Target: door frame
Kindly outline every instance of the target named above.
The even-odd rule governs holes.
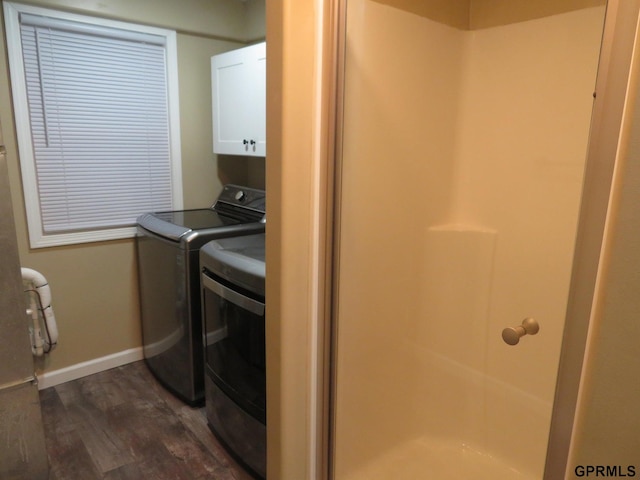
[[[580,387],[583,380],[583,369],[590,325],[595,308],[596,293],[613,184],[614,170],[617,162],[632,61],[640,11],[640,0],[608,0],[596,84],[581,203],[567,309],[545,467],[544,480],[564,478],[574,437],[576,415],[580,399]]]
[[[334,394],[331,390],[335,365],[330,346],[335,342],[334,293],[338,260],[333,257],[339,237],[340,187],[340,155],[342,76],[346,0],[282,0],[268,3],[266,9],[267,31],[267,181],[268,202],[267,251],[267,359],[268,477],[286,480],[333,478],[331,463]],[[594,105],[569,302],[544,479],[563,478],[569,456],[590,319],[592,311],[613,175],[621,129],[640,4],[640,0],[609,0],[597,80],[597,94]]]

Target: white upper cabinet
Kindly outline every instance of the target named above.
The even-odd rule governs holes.
[[[212,70],[213,131],[213,152],[220,154],[266,156],[266,43],[259,44],[213,56],[211,60]]]

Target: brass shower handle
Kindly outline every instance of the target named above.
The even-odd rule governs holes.
[[[509,327],[505,328],[502,332],[502,337],[505,342],[509,345],[517,345],[521,337],[525,335],[534,335],[538,333],[539,329],[539,324],[535,319],[531,318],[525,318],[520,325],[513,327]]]

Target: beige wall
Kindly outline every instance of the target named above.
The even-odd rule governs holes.
[[[606,5],[606,0],[453,0],[374,0],[375,2],[383,4],[430,19],[443,24],[466,30],[473,30],[526,21],[596,6],[602,6]]]
[[[462,29],[468,29],[470,24],[470,2],[473,0],[374,0],[375,2],[387,5],[395,9],[401,10],[427,18],[443,24]]]
[[[245,0],[245,17],[246,39],[250,42],[264,40],[266,28],[266,0]]]
[[[232,156],[218,156],[212,153],[213,135],[211,108],[211,76],[210,57],[215,54],[241,47],[243,44],[190,35],[178,34],[178,53],[182,167],[184,198],[184,208],[199,208],[212,205],[224,184],[229,183],[248,184],[248,158]],[[264,163],[264,159],[258,159],[253,163]]]
[[[591,7],[602,6],[606,5],[606,0],[481,0],[471,0],[470,11],[470,29],[490,28],[495,26],[521,22],[560,14]]]
[[[199,0],[182,0],[178,2],[171,0],[154,0],[152,4],[143,0],[110,0],[98,2],[88,2],[81,0],[34,0],[27,3],[39,6],[64,9],[75,13],[89,13],[97,16],[119,20],[136,22],[164,28],[174,29],[181,33],[210,36],[216,38],[246,42],[264,37],[265,25],[248,17],[255,15],[265,15],[260,11],[264,9],[264,0],[251,0],[247,3],[237,0],[209,0],[204,2]]]
[[[47,372],[140,346],[141,340],[134,240],[127,240],[33,250],[29,247],[9,85],[7,60],[5,56],[3,26],[0,54],[0,118],[7,147],[9,171],[21,260],[22,265],[41,271],[50,281],[60,334],[59,347],[39,367]],[[245,40],[264,38],[264,25],[259,29],[259,21],[248,22],[253,11],[261,16],[259,0],[247,4],[233,0],[217,0],[205,3],[194,0],[179,2],[167,1],[155,2],[152,9],[145,0],[111,0],[90,5],[78,0],[47,0],[34,3],[42,6],[64,8],[75,12],[149,24],[178,30],[178,54],[180,110],[184,203],[186,209],[211,205],[223,184],[228,182],[263,184],[264,160],[233,157],[218,159],[212,152],[210,57],[217,53],[242,46]]]

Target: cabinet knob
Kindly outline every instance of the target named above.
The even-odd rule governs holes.
[[[245,139],[243,139],[243,145],[248,145],[249,141]]]

